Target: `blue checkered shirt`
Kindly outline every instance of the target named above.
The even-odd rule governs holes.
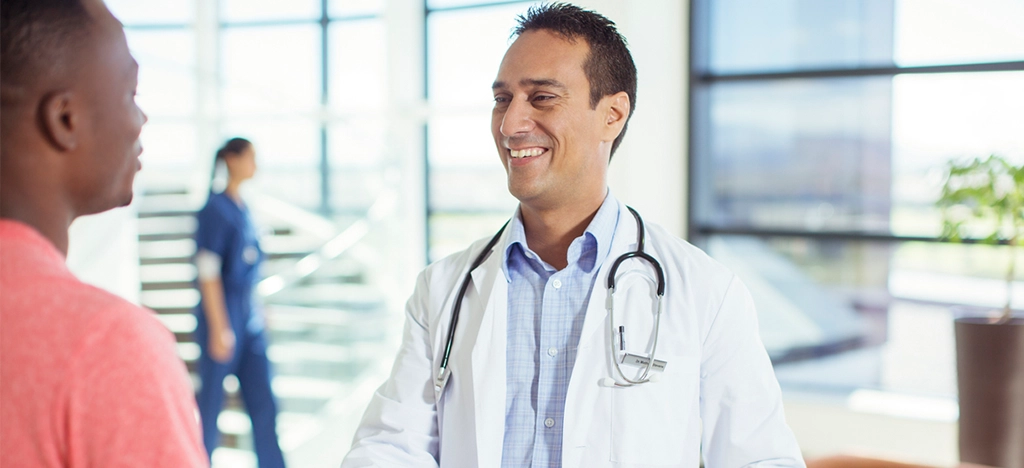
[[[567,390],[587,307],[598,269],[608,254],[618,218],[618,203],[609,193],[583,235],[573,240],[567,251],[567,267],[558,272],[528,248],[520,211],[512,218],[502,266],[508,284],[507,389],[502,467],[561,467],[564,410]]]

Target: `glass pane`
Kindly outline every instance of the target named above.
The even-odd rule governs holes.
[[[332,122],[329,128],[328,143],[331,173],[330,186],[332,208],[338,213],[363,213],[392,182],[386,180],[385,153],[387,146],[385,139],[387,126],[384,118],[367,118],[363,117]]]
[[[481,238],[493,236],[497,231],[509,218],[513,214],[512,210],[505,213],[483,214],[459,213],[440,213],[430,216],[428,223],[430,231],[429,262],[440,260],[446,256],[465,249],[473,242]]]
[[[496,3],[501,0],[427,0],[426,2],[428,9],[437,9],[457,7],[466,7],[480,5],[484,5],[492,3]]]
[[[934,201],[938,198],[944,165],[949,160],[998,154],[1018,163],[1024,162],[1024,112],[1024,72],[1004,72],[1000,73],[979,73],[897,76],[893,81],[893,120],[892,231],[897,234],[933,236],[941,232],[939,211],[934,208]]]
[[[956,63],[968,63],[1024,60],[1024,3],[1019,0],[900,0],[896,4],[895,60],[901,66]]]
[[[198,165],[209,165],[208,161],[197,155],[197,129],[195,124],[190,122],[175,122],[152,118],[143,128],[140,138],[143,146],[143,152],[141,158],[143,165],[143,175],[152,174],[167,170],[190,170]],[[188,180],[182,180],[180,184],[186,184]],[[211,153],[210,160],[214,157]]]
[[[259,168],[253,186],[260,191],[309,209],[319,209],[320,205],[320,128],[318,122],[310,119],[243,119],[237,118],[224,122],[222,140],[239,135],[252,141],[257,151],[257,163]]]
[[[317,19],[321,18],[321,0],[291,0],[287,1],[271,0],[221,0],[221,19],[225,22],[270,21]]]
[[[1018,0],[990,0],[974,1],[952,0],[848,0],[825,2],[810,0],[790,0],[770,2],[748,2],[739,0],[697,3],[705,10],[710,22],[710,71],[718,73],[734,73],[799,69],[887,66],[911,66],[1024,60],[1024,4]]]
[[[148,0],[144,1],[132,0],[106,0],[105,3],[114,16],[127,26],[150,24],[180,24],[184,25],[193,23],[195,15],[195,0]]]
[[[127,30],[126,34],[131,51],[139,65],[139,81],[137,103],[151,118],[159,116],[192,116],[196,110],[196,90],[195,37],[191,30],[159,30]]]
[[[528,4],[492,7],[432,13],[427,18],[428,46],[428,76],[430,104],[434,108],[490,107],[492,103],[491,85],[494,80],[504,53],[510,43],[510,34],[515,24],[515,17],[526,10]]]
[[[381,111],[385,108],[387,100],[387,83],[386,68],[387,52],[386,33],[383,20],[368,20],[333,22],[329,26],[330,101],[332,113],[348,113],[368,111]]]
[[[490,129],[491,113],[489,109],[483,111],[443,114],[429,119],[429,136],[428,161],[432,167],[465,167],[469,166],[498,169],[504,172]]]
[[[243,115],[254,113],[277,114],[301,112],[313,112],[319,108],[321,89],[321,34],[319,24],[264,27],[231,27],[223,29],[221,62],[223,81],[222,96],[225,113]]]
[[[796,238],[764,240],[737,236],[714,236],[707,241],[708,253],[734,271],[749,288],[758,310],[762,338],[774,361],[777,376],[784,387],[825,388],[844,390],[867,388],[954,397],[956,392],[952,323],[956,308],[980,313],[1002,305],[1006,291],[1003,279],[1009,255],[1009,247],[927,243],[903,243],[889,244],[801,239]],[[1024,275],[1019,275],[1014,285],[1017,308],[1024,306]]]
[[[360,16],[365,15],[378,15],[384,13],[384,0],[329,0],[328,8],[329,14],[332,17]]]
[[[710,157],[697,160],[695,181],[698,191],[695,217],[699,223],[726,226],[820,230],[859,230],[877,232],[889,232],[890,206],[891,129],[890,124],[892,79],[883,77],[782,81],[763,83],[724,83],[713,87],[705,97],[710,109],[709,131],[705,133],[697,132],[698,143]]]
[[[841,0],[825,2],[814,0],[786,0],[767,2],[752,2],[743,0],[703,1],[698,9],[706,9],[710,31],[710,70],[716,73],[766,71],[774,71],[798,68],[840,68],[864,65],[877,66],[892,65],[892,0]]]
[[[428,162],[430,166],[430,197],[431,209],[442,211],[475,211],[512,212],[517,202],[507,191],[507,176],[497,154],[489,129],[489,113],[475,113],[436,117],[431,119],[429,125],[429,135]]]

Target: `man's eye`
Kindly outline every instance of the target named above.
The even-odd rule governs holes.
[[[500,95],[494,97],[494,101],[496,104],[507,103],[509,99],[505,96],[500,96]]]

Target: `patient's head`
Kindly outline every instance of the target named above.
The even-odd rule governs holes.
[[[72,218],[130,204],[134,176],[140,167],[140,131],[147,118],[135,103],[138,66],[129,51],[122,26],[100,0],[4,0],[2,4],[0,79],[0,102],[3,118],[0,122],[0,160],[3,166],[0,183],[3,217],[23,218],[25,209],[43,211],[37,215]]]

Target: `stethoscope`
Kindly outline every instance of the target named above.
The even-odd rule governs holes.
[[[637,223],[637,249],[626,253],[615,259],[609,271],[607,280],[608,298],[606,305],[609,312],[609,325],[611,341],[609,348],[612,362],[621,382],[609,377],[600,380],[599,384],[606,387],[629,387],[645,383],[658,381],[658,374],[651,374],[652,369],[663,370],[666,362],[655,360],[665,286],[665,278],[663,270],[659,262],[644,251],[645,239],[645,228],[640,216],[633,208],[626,206]],[[657,274],[657,302],[651,350],[645,357],[625,352],[624,328],[620,326],[617,334],[614,323],[614,299],[616,273],[620,265],[629,258],[637,258],[648,262]],[[508,225],[510,219],[499,229],[472,263],[463,280],[453,307],[443,354],[435,381],[435,391],[440,393],[446,386],[451,374],[448,365],[463,299],[472,279],[472,272],[484,262]],[[627,378],[621,368],[620,360],[639,365],[644,368],[638,379]]]

